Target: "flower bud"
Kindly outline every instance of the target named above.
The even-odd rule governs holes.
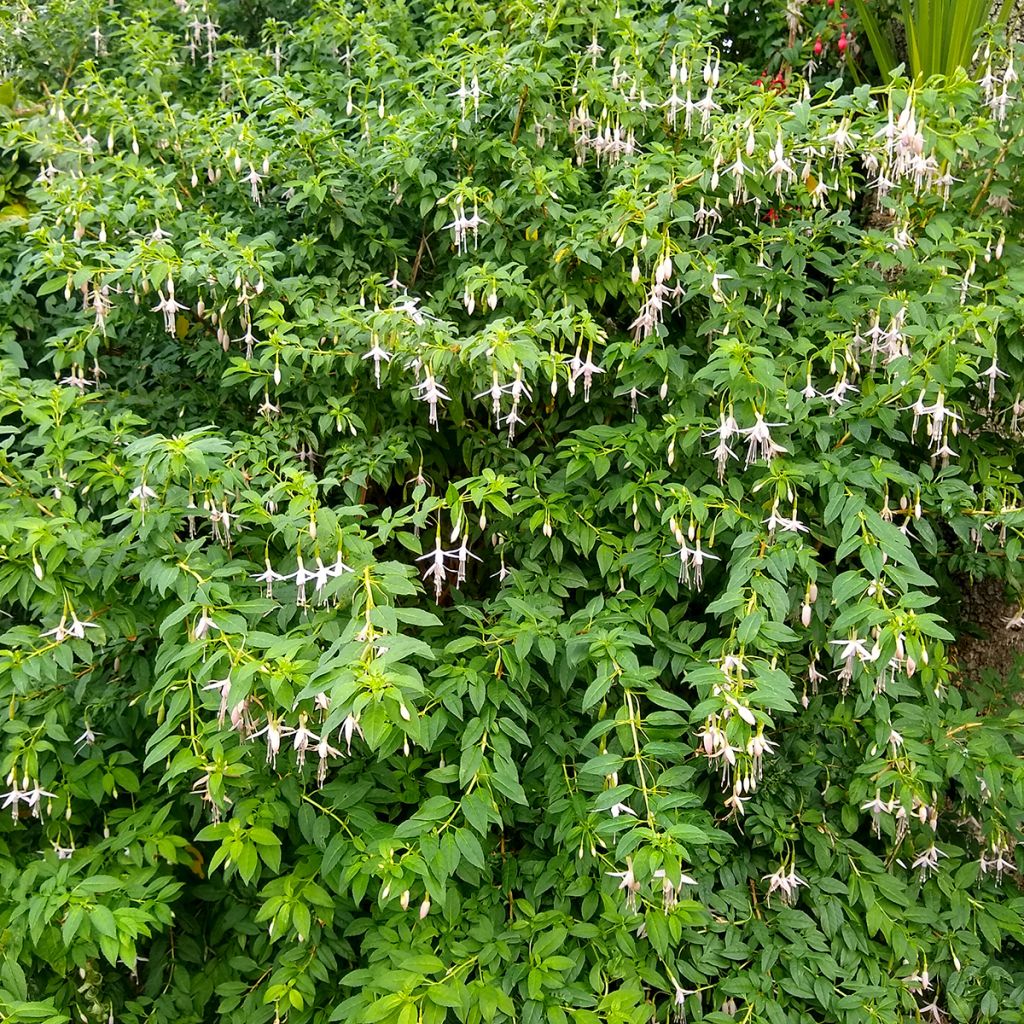
[[[421,921],[428,915],[431,905],[429,897],[426,897],[421,904],[419,910],[419,917]]]
[[[801,607],[801,623],[806,628],[810,626],[812,615],[812,610],[810,604],[804,603]]]
[[[408,909],[410,900],[410,894],[409,890],[404,890],[400,897],[400,904],[403,911]]]

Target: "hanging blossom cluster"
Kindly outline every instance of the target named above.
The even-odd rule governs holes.
[[[650,285],[638,315],[630,327],[634,340],[642,341],[656,334],[658,326],[663,322],[665,311],[670,302],[680,302],[685,296],[685,291],[681,283],[670,284],[675,270],[667,239],[661,256],[655,266]],[[634,284],[638,283],[641,273],[637,257],[634,255],[631,277]],[[641,239],[641,250],[646,249],[647,239],[645,235]]]
[[[894,631],[894,653],[885,663],[881,663],[883,625],[875,625],[870,628],[866,637],[858,636],[857,630],[852,630],[848,637],[829,641],[830,645],[837,648],[835,653],[840,663],[837,673],[841,694],[847,694],[853,679],[864,672],[871,681],[871,692],[875,697],[886,692],[899,673],[911,679],[918,670],[918,657],[923,665],[929,664],[929,653],[926,645],[918,641],[911,641],[906,632],[898,627]],[[879,580],[873,580],[868,587],[867,596],[872,597],[882,593],[892,594]],[[911,644],[919,652],[917,657],[912,653]],[[812,667],[817,667],[812,660]]]
[[[703,548],[699,530],[691,519],[687,533],[683,532],[674,517],[670,517],[669,526],[673,539],[680,547],[671,557],[679,559],[679,582],[699,592],[703,586],[703,572],[705,563],[709,561],[719,561],[720,557]]]
[[[363,737],[358,715],[347,715],[337,730],[338,748],[331,745],[331,737],[321,728],[319,735],[309,726],[309,713],[300,711],[297,725],[291,726],[279,715],[268,713],[264,717],[258,700],[249,695],[231,705],[231,674],[203,685],[203,691],[213,693],[218,700],[217,724],[219,728],[227,727],[238,733],[245,742],[263,739],[266,747],[266,762],[274,768],[283,750],[294,753],[296,766],[300,772],[304,770],[309,753],[315,753],[317,760],[316,781],[318,786],[324,785],[331,759],[351,755],[354,736]],[[213,819],[219,821],[221,809],[210,788],[211,778],[208,772],[195,781],[193,789],[210,808]],[[326,721],[331,705],[330,695],[320,692],[313,698],[313,712],[322,724]]]
[[[532,393],[522,376],[522,369],[518,364],[514,364],[513,369],[515,375],[512,381],[504,384],[500,382],[497,369],[493,371],[491,386],[485,391],[473,396],[478,399],[487,398],[491,401],[491,409],[495,424],[498,429],[506,426],[509,446],[513,443],[517,426],[525,424],[519,413],[522,400],[532,401]],[[502,405],[506,395],[511,401],[509,411],[503,415]]]
[[[304,562],[301,549],[296,554],[296,569],[290,573],[281,574],[274,570],[268,556],[263,572],[251,575],[250,578],[261,583],[268,598],[273,598],[273,587],[275,583],[284,582],[294,583],[296,590],[296,603],[298,607],[308,607],[310,603],[307,587],[312,586],[314,603],[322,604],[326,602],[327,596],[326,588],[329,581],[354,571],[344,562],[340,545],[333,563],[325,564],[318,552],[312,567],[308,567]]]
[[[998,123],[1004,124],[1012,98],[1011,88],[1019,79],[1015,66],[1014,56],[1011,54],[1005,67],[1000,70],[994,66],[991,48],[987,43],[983,52],[975,53],[974,60],[980,63],[982,72],[979,82],[990,110]]]
[[[446,549],[442,545],[440,521],[437,525],[435,544],[434,548],[416,560],[427,563],[423,572],[424,581],[432,580],[436,602],[440,600],[449,581],[453,580],[456,588],[466,581],[469,560],[482,561],[469,550],[469,531],[460,513],[456,517],[450,537],[450,542],[460,541],[457,547]]]
[[[883,800],[878,790],[873,798],[862,805],[861,810],[870,811],[873,831],[877,837],[881,837],[883,816],[892,815],[892,828],[896,844],[901,843],[907,835],[913,820],[930,827],[933,833],[937,830],[939,810],[934,794],[930,802],[924,801],[915,793],[909,808],[897,799],[894,791],[889,798]],[[903,744],[903,737],[893,729],[888,744],[893,759]],[[914,864],[915,869],[919,869],[934,858],[931,854],[925,860]]]
[[[782,422],[768,422],[761,410],[752,409],[754,420],[750,427],[741,428],[736,419],[733,406],[721,410],[719,426],[704,434],[705,437],[718,437],[718,444],[708,453],[715,461],[720,482],[724,482],[730,460],[738,461],[738,456],[731,446],[742,437],[747,444],[744,469],[759,460],[769,462],[777,456],[786,453],[787,449],[772,437],[772,428],[782,426]]]
[[[445,230],[451,230],[456,253],[462,255],[468,253],[470,239],[472,239],[474,251],[478,246],[480,226],[486,226],[487,222],[480,214],[478,203],[474,202],[473,213],[467,216],[465,209],[465,201],[462,196],[457,196],[453,204],[453,220],[444,226]]]
[[[771,874],[764,876],[763,881],[768,881],[767,900],[770,905],[772,895],[776,895],[784,906],[792,906],[798,898],[799,888],[807,887],[808,883],[797,874],[795,867],[795,860],[791,857],[788,862],[783,863]]]
[[[52,807],[49,802],[56,798],[56,794],[43,789],[38,780],[34,780],[26,776],[19,779],[16,769],[12,768],[5,779],[9,788],[7,792],[0,794],[3,798],[0,804],[0,811],[10,809],[13,821],[18,822],[21,816],[21,808],[26,808],[31,818],[40,819],[45,800],[48,814]]]
[[[724,802],[733,815],[743,815],[745,801],[755,792],[763,774],[764,757],[774,751],[776,745],[764,734],[764,725],[742,698],[748,686],[748,667],[742,655],[724,654],[716,663],[722,675],[722,681],[712,686],[710,695],[721,702],[720,710],[709,712],[699,733],[698,752],[719,766],[723,790],[730,794]]]
[[[207,0],[195,6],[188,0],[175,0],[176,5],[183,15],[191,18],[186,27],[185,40],[190,60],[194,63],[203,58],[211,69],[216,61],[216,44],[219,37],[219,30],[212,18]]]
[[[686,873],[680,873],[678,883],[674,882],[665,870],[657,869],[651,876],[659,892],[662,909],[667,913],[672,911],[678,904],[680,894],[685,886],[697,886],[697,880]],[[642,886],[635,873],[632,858],[627,856],[625,870],[608,872],[608,877],[619,880],[618,889],[623,894],[626,913],[637,913],[639,909],[639,902],[642,892]],[[592,850],[592,855],[596,855],[596,850]],[[580,855],[584,852],[581,846]]]
[[[914,414],[912,430],[912,435],[916,436],[921,423],[925,422],[928,444],[934,459],[941,459],[943,465],[948,464],[949,459],[957,454],[950,445],[950,439],[958,434],[962,417],[947,405],[943,391],[940,386],[933,403],[925,403],[925,393],[923,389],[911,407]]]

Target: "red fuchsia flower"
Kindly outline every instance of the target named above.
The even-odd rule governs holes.
[[[822,40],[820,36],[818,36],[815,42],[813,50],[815,56],[818,57],[822,55],[823,49],[823,45]]]
[[[848,46],[848,42],[846,34],[844,29],[838,41],[837,45],[840,55],[845,54]]]

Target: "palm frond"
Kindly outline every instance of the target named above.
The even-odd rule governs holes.
[[[1001,27],[1006,24],[1018,0],[1004,0],[994,12],[992,0],[899,0],[899,12],[896,17],[904,29],[911,74],[916,78],[928,78],[934,75],[952,75],[959,67],[968,67],[977,35],[990,20]],[[889,28],[877,5],[866,0],[854,0],[854,6],[882,74],[887,77],[897,65],[896,51]]]

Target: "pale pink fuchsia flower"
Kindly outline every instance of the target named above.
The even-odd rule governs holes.
[[[129,495],[129,501],[138,501],[140,509],[145,509],[149,499],[158,497],[156,492],[146,485],[144,480],[140,485],[132,490]]]
[[[742,790],[738,788],[734,788],[733,792],[724,802],[726,807],[730,808],[730,815],[740,817],[745,813],[744,803],[750,798],[742,795]]]
[[[265,390],[263,401],[257,409],[257,412],[269,422],[274,417],[280,414],[281,410],[280,406],[274,403],[269,396],[269,392]]]
[[[84,747],[94,745],[98,736],[103,734],[93,731],[87,723],[83,732],[75,741],[76,745],[76,754],[80,754]]]
[[[230,691],[231,681],[230,674],[224,678],[212,681],[203,687],[203,691],[216,691],[219,697],[218,726],[223,726],[228,710],[228,699]]]
[[[909,976],[905,980],[905,984],[909,991],[920,993],[929,990],[932,984],[932,980],[926,964],[923,968]]]
[[[719,556],[703,549],[701,545],[701,539],[697,537],[693,547],[689,547],[684,536],[681,540],[679,550],[673,553],[673,557],[678,557],[680,565],[679,574],[679,581],[688,586],[692,585],[695,590],[700,591],[703,585],[703,566],[709,560],[720,560]]]
[[[424,572],[424,580],[433,578],[435,601],[439,601],[443,592],[448,573],[445,559],[451,554],[442,547],[439,528],[438,530],[434,549],[419,557],[416,561],[428,561],[428,565]]]
[[[292,731],[292,746],[297,755],[296,762],[299,769],[304,768],[306,754],[310,747],[317,745],[321,742],[319,737],[306,727],[304,715],[301,715],[298,727]]]
[[[880,838],[881,832],[880,818],[882,814],[887,814],[892,813],[895,803],[891,800],[882,801],[880,794],[877,790],[876,795],[874,799],[869,801],[862,805],[861,810],[870,810],[872,817],[872,826],[874,834]]]
[[[317,777],[317,785],[323,787],[326,778],[328,759],[331,757],[338,757],[343,756],[341,751],[330,746],[326,737],[321,737],[315,749],[318,756]]]
[[[1005,625],[1008,630],[1019,630],[1024,628],[1024,606],[1022,606],[1015,615],[1005,620]]]
[[[996,384],[998,378],[1005,378],[1009,375],[997,366],[997,357],[993,355],[991,364],[988,369],[982,372],[981,376],[988,378],[988,406],[991,410],[995,398]]]
[[[695,990],[685,990],[676,983],[674,984],[673,1015],[673,1020],[678,1024],[684,1024],[686,1019],[685,1014],[685,1000],[687,996],[694,994]]]
[[[362,731],[359,725],[358,717],[351,715],[347,715],[340,728],[339,735],[345,740],[347,753],[351,755],[351,746],[354,734],[364,739]]]
[[[468,239],[472,234],[475,249],[477,245],[479,228],[488,222],[479,215],[478,207],[474,203],[474,212],[468,218],[465,213],[464,201],[460,196],[454,203],[454,216],[452,221],[443,228],[452,231],[457,254],[464,254],[468,252]]]
[[[855,633],[848,639],[830,641],[830,644],[841,648],[840,655],[844,661],[844,665],[839,677],[843,685],[844,693],[853,677],[853,667],[856,662],[863,663],[869,663],[875,661],[878,656],[878,651],[873,649],[869,650],[865,645],[865,640],[857,637]]]
[[[783,188],[783,178],[790,184],[794,181],[796,176],[792,166],[785,158],[782,139],[780,134],[774,147],[769,150],[769,157],[774,161],[767,171],[767,175],[775,179],[775,189],[777,194],[781,195]]]
[[[808,528],[798,520],[796,506],[794,505],[791,517],[780,516],[778,509],[778,499],[773,502],[770,516],[764,521],[767,525],[769,537],[773,539],[776,529],[780,529],[786,532],[808,532]]]
[[[69,374],[59,380],[59,383],[64,386],[74,387],[82,391],[89,387],[94,386],[94,382],[85,377],[82,367],[77,362],[72,366]]]
[[[982,874],[995,873],[997,884],[1000,884],[1004,873],[1008,872],[1012,874],[1016,872],[1016,864],[1013,858],[1009,847],[1002,841],[993,841],[989,857],[983,852],[980,858],[980,866]]]
[[[806,887],[808,883],[797,875],[794,867],[790,865],[788,869],[783,864],[774,873],[764,876],[763,880],[768,881],[769,885],[767,897],[769,901],[773,893],[779,893],[782,903],[788,906],[794,903],[798,895],[799,886]]]
[[[173,284],[168,278],[168,291],[166,297],[162,291],[158,291],[159,301],[157,305],[153,307],[153,311],[159,311],[163,314],[165,331],[173,337],[176,333],[176,316],[181,311],[187,310],[189,307],[176,301],[173,291]]]
[[[499,381],[497,370],[492,371],[492,382],[490,387],[485,391],[479,393],[474,396],[477,399],[488,397],[491,401],[492,413],[496,425],[500,425],[501,417],[501,400],[504,393],[504,387]]]
[[[64,614],[57,626],[41,634],[42,637],[53,636],[56,643],[62,643],[66,638],[85,639],[85,629],[99,627],[96,623],[80,621],[73,609],[71,613],[72,618],[69,625]]]
[[[763,774],[763,760],[765,755],[773,753],[776,746],[764,736],[763,726],[760,726],[758,732],[747,741],[746,752],[751,759],[753,777],[759,783]]]

